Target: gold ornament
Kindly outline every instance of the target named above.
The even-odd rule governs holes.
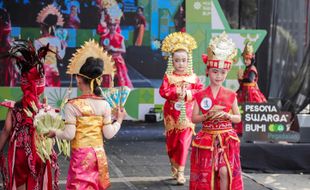
[[[111,6],[107,9],[107,13],[109,16],[109,20],[110,18],[109,22],[112,23],[119,23],[121,19],[122,15],[123,17],[123,13],[122,11],[117,4],[115,4]]]
[[[166,74],[170,74],[172,73],[174,69],[173,64],[172,54],[178,50],[184,50],[187,52],[188,56],[188,60],[187,73],[189,74],[193,74],[192,54],[192,50],[196,48],[197,48],[197,44],[194,38],[190,35],[186,33],[182,32],[175,32],[173,33],[168,35],[163,41],[161,50],[166,53],[168,53],[168,65],[166,70]]]
[[[100,8],[104,9],[104,8],[108,9],[109,8],[113,5],[117,4],[118,3],[114,0],[102,0],[98,3],[100,7]]]
[[[189,53],[191,53],[193,49],[197,48],[197,44],[194,38],[190,35],[186,33],[182,32],[175,32],[173,33],[168,35],[164,40],[162,44],[162,51],[167,53],[170,54],[171,54],[178,50],[184,50]]]
[[[242,53],[242,56],[245,58],[249,58],[249,59],[253,58],[255,54],[254,55],[254,50],[252,44],[251,46],[250,42],[247,42]]]
[[[37,22],[41,24],[44,23],[45,18],[49,15],[51,14],[52,15],[56,15],[57,17],[57,21],[56,25],[59,26],[63,26],[64,22],[64,19],[62,15],[58,9],[56,7],[52,5],[49,5],[45,7],[38,13],[36,20]]]
[[[237,53],[237,48],[236,50],[235,45],[232,41],[232,39],[228,38],[227,34],[224,31],[222,34],[212,37],[212,38],[207,49],[207,57],[203,54],[203,59],[209,68],[215,68],[230,69],[235,57],[236,57]]]
[[[75,74],[79,74],[80,70],[80,69],[85,63],[87,58],[91,57],[95,58],[99,58],[103,60],[104,64],[103,63],[104,66],[102,75],[111,75],[113,81],[115,71],[114,64],[115,64],[111,57],[103,48],[99,46],[99,44],[92,39],[88,41],[78,49],[76,53],[74,53],[72,58],[68,61],[70,62],[67,69],[67,74],[71,74],[71,75]]]

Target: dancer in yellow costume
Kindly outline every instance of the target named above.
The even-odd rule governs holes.
[[[101,91],[99,87],[102,76],[108,72],[113,72],[113,62],[111,58],[98,44],[93,41],[89,41],[76,52],[71,59],[68,68],[67,73],[76,76],[77,84],[78,88],[82,91],[82,95],[76,98],[69,100],[65,107],[65,127],[64,131],[50,131],[48,135],[51,137],[56,136],[57,138],[71,140],[71,157],[67,180],[66,189],[89,189],[102,190],[107,189],[110,185],[108,169],[108,165],[103,142],[104,137],[110,139],[117,133],[126,114],[124,109],[119,108],[117,113],[115,122],[111,124],[111,109],[108,103],[101,96]]]

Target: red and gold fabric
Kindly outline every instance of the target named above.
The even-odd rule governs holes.
[[[104,124],[103,122],[104,120],[103,116],[97,116],[93,114],[92,109],[85,101],[87,99],[81,99],[77,98],[70,101],[69,103],[73,104],[82,114],[81,116],[77,117],[76,122],[76,131],[75,136],[71,143],[71,147],[72,149],[66,189],[87,189],[102,190],[106,189],[110,186],[110,182],[109,178],[107,158],[103,146],[103,139],[102,128]]]
[[[166,134],[166,146],[169,158],[176,166],[184,166],[186,161],[187,155],[195,125],[192,123],[191,118],[194,102],[194,94],[203,88],[203,85],[195,74],[189,75],[179,75],[172,73],[171,75],[167,74],[164,77],[163,82],[159,90],[161,96],[166,99],[164,106],[164,119]],[[185,99],[186,117],[185,121],[179,121],[180,113],[180,104],[179,92],[182,85],[186,85],[186,94]]]
[[[253,81],[251,82],[244,82],[240,81],[240,87],[238,91],[237,90],[237,95],[238,103],[252,102],[253,103],[262,103],[267,102],[266,98],[265,97],[260,90],[257,84],[258,78],[258,73],[256,68],[253,64],[252,66],[246,68],[243,75],[243,79],[245,79],[249,78],[249,75],[252,71],[255,75],[255,77]]]
[[[219,170],[223,167],[227,167],[229,179],[229,190],[242,190],[243,186],[240,159],[240,142],[237,135],[233,129],[230,121],[217,118],[203,122],[202,130],[196,135],[192,143],[191,163],[190,184],[190,189],[201,190],[216,190],[220,189],[219,178]],[[210,86],[196,94],[196,100],[202,113],[206,114],[216,105],[225,107],[224,112],[229,112],[236,97],[236,94],[232,91],[223,87],[220,88],[217,97],[213,97]]]
[[[260,90],[257,84],[258,78],[258,73],[256,68],[254,65],[250,65],[252,66],[246,68],[243,75],[243,79],[248,79],[249,77],[249,75],[252,71],[255,75],[255,77],[253,81],[251,82],[242,82],[242,80],[239,81],[240,86],[237,92],[237,97],[239,105],[240,104],[248,102],[251,103],[262,103],[267,102],[266,98]],[[235,127],[236,132],[240,135],[242,135],[243,129],[243,122],[241,122],[234,125]]]
[[[127,70],[126,64],[120,52],[112,52],[112,57],[115,63],[116,71],[116,76],[115,74],[116,82],[116,86],[126,86],[130,88],[133,88],[132,82],[131,81],[127,73],[128,73],[128,68]],[[100,41],[100,45],[102,45],[105,49],[109,49],[109,47],[120,48],[121,48],[124,40],[124,38],[121,34],[117,33],[115,33],[112,35],[109,33],[106,34],[101,36]]]

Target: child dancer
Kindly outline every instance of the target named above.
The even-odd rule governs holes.
[[[240,86],[237,92],[237,96],[238,102],[239,104],[248,102],[255,103],[262,103],[267,102],[267,101],[265,97],[261,92],[257,84],[258,78],[258,73],[256,68],[254,64],[255,60],[255,55],[253,50],[253,46],[249,43],[247,43],[244,48],[244,50],[242,54],[245,66],[246,66],[245,70],[239,70],[238,75],[238,79]],[[242,122],[239,123],[235,125],[236,132],[240,135],[242,135]]]
[[[77,84],[83,95],[68,101],[65,108],[65,127],[64,131],[50,131],[48,135],[50,137],[56,136],[57,138],[71,140],[71,155],[66,187],[67,190],[76,189],[107,189],[110,185],[107,159],[103,145],[103,138],[111,139],[117,133],[126,114],[124,108],[119,108],[115,123],[111,123],[111,109],[107,101],[102,98],[99,86],[101,83],[102,76],[108,65],[112,62],[111,58],[98,44],[93,41],[89,41],[75,53],[68,67],[67,73],[76,76]]]
[[[44,64],[45,71],[46,75],[46,86],[57,87],[61,87],[60,76],[59,71],[57,65],[57,60],[60,60],[64,58],[66,47],[66,42],[59,39],[55,34],[55,26],[62,26],[64,22],[61,14],[57,8],[52,5],[48,5],[39,12],[37,17],[37,21],[41,27],[41,37],[35,40],[34,43],[35,48],[38,49],[43,46],[49,44],[49,48],[53,51],[48,52],[48,54],[45,59]]]
[[[20,70],[21,74],[21,89],[23,93],[22,100],[15,102],[11,101],[1,102],[0,105],[4,106],[9,108],[3,129],[0,135],[0,152],[2,151],[6,141],[9,141],[8,154],[8,175],[4,177],[5,189],[29,190],[38,189],[45,189],[52,190],[53,186],[51,181],[52,173],[52,166],[55,170],[55,174],[54,189],[58,189],[57,183],[59,174],[58,172],[57,157],[56,153],[54,151],[51,157],[51,162],[47,160],[45,164],[43,162],[36,152],[36,146],[35,141],[37,133],[34,123],[35,110],[32,109],[34,104],[37,108],[41,108],[43,106],[39,100],[39,96],[44,92],[45,82],[44,72],[42,60],[48,51],[48,47],[43,47],[36,53],[31,41],[15,41],[9,53],[16,61],[17,66]],[[4,163],[4,165],[0,166],[0,170],[5,174]],[[31,110],[31,116],[27,115],[25,110]],[[4,156],[1,153],[0,157]]]
[[[163,40],[162,51],[169,54],[168,61],[168,66],[159,92],[162,97],[166,99],[164,107],[164,118],[166,134],[166,146],[168,155],[170,159],[172,175],[177,181],[177,183],[182,185],[185,183],[184,170],[189,148],[194,130],[194,125],[191,120],[193,105],[193,97],[195,93],[203,88],[203,87],[198,78],[193,72],[192,63],[192,50],[197,47],[196,42],[193,37],[186,33],[177,32],[169,35]]]
[[[212,38],[207,50],[209,56],[203,56],[204,61],[207,65],[206,74],[210,80],[210,84],[208,87],[196,94],[196,100],[193,111],[192,120],[195,123],[202,123],[203,126],[194,139],[192,144],[191,163],[190,186],[190,190],[242,190],[243,186],[239,150],[240,152],[240,142],[237,135],[232,127],[232,122],[236,123],[241,121],[235,92],[223,87],[222,85],[231,67],[233,60],[237,53],[234,43],[229,39],[225,32],[220,35]],[[202,114],[199,113],[201,110]]]

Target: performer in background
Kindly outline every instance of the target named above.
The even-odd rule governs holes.
[[[101,34],[100,39],[100,45],[111,54],[115,63],[116,69],[116,73],[115,77],[116,81],[116,85],[114,86],[126,86],[130,88],[134,88],[133,87],[132,83],[128,75],[128,72],[126,64],[122,56],[122,54],[126,52],[125,41],[124,43],[124,38],[121,34],[116,31],[119,26],[122,13],[117,4],[108,9],[107,12],[109,18],[109,22],[107,23],[108,29],[106,32]]]
[[[74,5],[72,5],[70,9],[70,14],[68,15],[66,20],[66,24],[65,24],[67,28],[71,28],[78,29],[80,28],[80,23],[81,23],[80,19],[78,15],[77,7]]]
[[[134,39],[133,37],[135,46],[140,46],[142,45],[144,33],[146,25],[146,20],[144,15],[144,11],[143,7],[138,7],[137,10],[135,20]]]
[[[232,127],[232,123],[240,122],[241,119],[237,102],[236,93],[222,86],[231,67],[233,60],[237,53],[234,43],[228,37],[225,32],[220,35],[214,36],[211,40],[207,50],[208,55],[203,55],[203,60],[207,65],[206,74],[210,80],[210,84],[208,87],[196,94],[196,100],[193,111],[192,120],[195,123],[202,123],[202,128],[195,137],[192,144],[191,161],[190,186],[190,190],[242,190],[243,186],[240,159],[240,142],[238,136]]]
[[[189,148],[194,130],[194,125],[191,120],[194,98],[195,93],[203,88],[203,86],[198,77],[194,74],[192,66],[192,50],[197,47],[196,42],[193,37],[186,33],[177,32],[169,35],[164,39],[162,46],[162,51],[169,54],[167,70],[164,76],[159,92],[162,97],[166,99],[164,106],[164,117],[166,140],[166,146],[171,165],[172,176],[177,180],[177,183],[183,185],[186,181],[184,175],[184,171]]]
[[[183,1],[174,17],[175,29],[176,31],[185,32],[186,32],[186,26],[185,9],[185,1]]]
[[[48,44],[51,50],[47,55],[44,62],[44,67],[46,75],[46,86],[57,87],[61,87],[60,76],[59,71],[57,65],[57,60],[63,59],[65,52],[66,46],[67,46],[65,41],[59,39],[55,34],[55,26],[63,26],[64,23],[63,18],[59,10],[52,5],[48,5],[48,6],[44,8],[38,13],[37,20],[41,27],[41,37],[33,42],[36,49],[37,49]]]
[[[15,59],[17,66],[20,70],[21,74],[21,89],[23,93],[22,99],[16,102],[10,101],[1,102],[0,105],[4,106],[9,108],[6,118],[4,127],[0,135],[0,160],[2,161],[0,164],[0,170],[2,174],[6,174],[4,177],[4,188],[9,190],[13,189],[22,190],[58,189],[58,183],[59,169],[57,163],[57,156],[55,152],[53,152],[49,161],[47,160],[45,164],[38,155],[36,150],[35,139],[37,134],[34,125],[34,117],[36,113],[32,105],[33,103],[39,109],[44,105],[39,102],[39,96],[44,92],[45,83],[44,70],[42,60],[48,51],[48,47],[43,47],[37,52],[30,41],[15,41],[9,53],[10,57]],[[4,166],[6,166],[2,152],[6,141],[9,141],[8,154],[8,173]],[[55,170],[54,184],[52,184],[52,169]],[[27,115],[25,110],[31,110],[32,116]]]
[[[6,53],[10,50],[11,44],[10,46],[11,41],[10,37],[11,31],[11,24],[10,17],[6,9],[0,8],[0,54],[2,54],[2,55]],[[2,76],[2,80],[0,80],[0,86],[15,86],[16,83],[17,73],[14,66],[9,58],[1,58],[0,56],[0,76]]]
[[[267,102],[266,98],[265,97],[261,92],[257,84],[258,78],[258,73],[256,68],[254,64],[255,60],[255,56],[254,52],[253,47],[249,42],[245,46],[242,54],[245,66],[246,66],[245,70],[239,70],[238,75],[238,79],[240,87],[237,91],[237,95],[238,103],[240,104],[248,102],[251,103],[262,103]],[[240,135],[242,135],[242,122],[239,123],[235,125],[236,132]]]
[[[102,81],[102,76],[107,68],[106,66],[111,65],[112,59],[99,45],[93,41],[89,41],[74,54],[68,67],[67,74],[76,75],[77,85],[83,94],[79,97],[69,100],[65,107],[65,129],[62,131],[50,131],[48,135],[50,137],[56,136],[57,138],[71,140],[71,155],[66,187],[67,190],[84,189],[107,189],[110,185],[108,169],[108,164],[103,142],[104,137],[108,139],[112,138],[119,130],[122,122],[126,115],[124,108],[118,108],[118,112],[116,116],[116,121],[111,124],[111,109],[108,103],[101,95],[101,91],[99,87]]]

